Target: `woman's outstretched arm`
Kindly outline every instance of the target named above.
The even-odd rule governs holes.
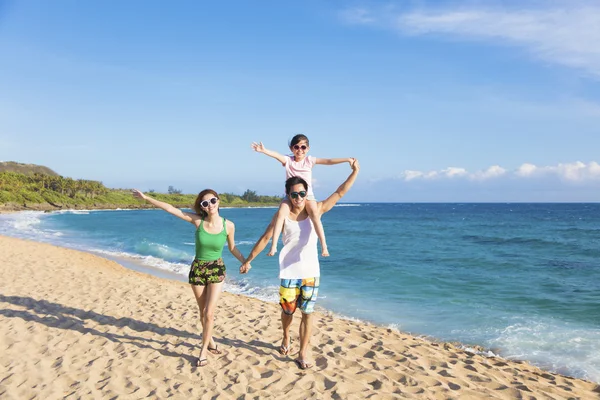
[[[146,201],[159,208],[177,217],[182,219],[187,222],[193,223],[196,219],[200,218],[197,214],[184,212],[168,203],[157,200],[151,197],[146,195],[137,189],[133,189],[132,193],[134,197],[139,198]]]

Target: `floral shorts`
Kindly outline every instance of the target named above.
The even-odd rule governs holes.
[[[218,260],[206,261],[196,259],[192,262],[189,274],[189,284],[194,285],[205,286],[212,283],[218,283],[223,282],[226,276],[226,267],[221,257]]]

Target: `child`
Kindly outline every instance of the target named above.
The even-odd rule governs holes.
[[[329,256],[323,228],[317,209],[317,203],[312,188],[312,168],[315,164],[332,165],[347,162],[351,164],[354,158],[346,158],[324,159],[306,156],[310,148],[308,139],[305,135],[299,134],[293,137],[289,146],[294,156],[285,156],[265,148],[262,142],[257,143],[255,142],[251,145],[254,150],[274,158],[280,162],[286,168],[286,179],[295,176],[303,178],[308,184],[308,193],[305,194],[306,198],[306,209],[313,224],[321,244],[323,258]],[[287,197],[281,204],[277,216],[277,220],[274,229],[271,249],[267,255],[272,257],[277,251],[277,245],[283,226],[285,218],[289,215],[291,206]]]

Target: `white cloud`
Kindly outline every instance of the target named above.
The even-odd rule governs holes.
[[[494,165],[483,171],[477,172],[471,175],[471,178],[477,180],[485,180],[499,177],[505,174],[506,174],[507,171],[503,168],[497,165]]]
[[[518,169],[517,168],[516,175],[524,177],[531,176],[535,173],[538,168],[534,165],[533,164],[525,163],[526,164],[522,164]]]
[[[374,26],[410,35],[440,34],[447,38],[485,40],[521,46],[536,57],[551,62],[584,70],[600,77],[600,3],[593,1],[572,1],[556,1],[552,7],[522,9],[494,8],[487,6],[464,6],[459,9],[435,8],[427,10],[401,11],[388,7],[380,9],[347,9],[342,14],[342,18],[348,23]]]
[[[464,176],[468,174],[466,170],[463,168],[451,167],[449,167],[441,171],[443,175],[449,178]]]
[[[571,163],[561,163],[555,166],[539,166],[529,163],[525,163],[513,171],[509,171],[499,165],[495,165],[481,171],[470,172],[463,168],[450,167],[437,171],[425,171],[407,170],[400,174],[400,179],[407,181],[417,180],[452,179],[459,178],[476,181],[482,181],[496,179],[503,177],[509,177],[521,179],[529,179],[548,176],[553,177],[569,182],[584,182],[596,180],[600,180],[600,164],[593,161],[587,164],[579,161]]]

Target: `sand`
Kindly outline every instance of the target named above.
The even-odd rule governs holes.
[[[278,353],[281,338],[278,305],[224,292],[216,314],[215,337],[224,354],[218,356],[209,354],[209,365],[200,368],[195,366],[201,340],[198,309],[189,286],[181,281],[169,280],[127,269],[116,263],[90,254],[39,243],[0,236],[0,399],[139,399],[143,398],[228,399],[388,399],[395,398],[442,399],[600,399],[599,384],[543,371],[529,364],[469,353],[450,344],[438,343],[380,327],[341,319],[328,313],[316,312],[312,346],[316,365],[310,370],[300,370],[293,361],[298,350],[298,317],[294,320],[291,355],[283,356]]]

